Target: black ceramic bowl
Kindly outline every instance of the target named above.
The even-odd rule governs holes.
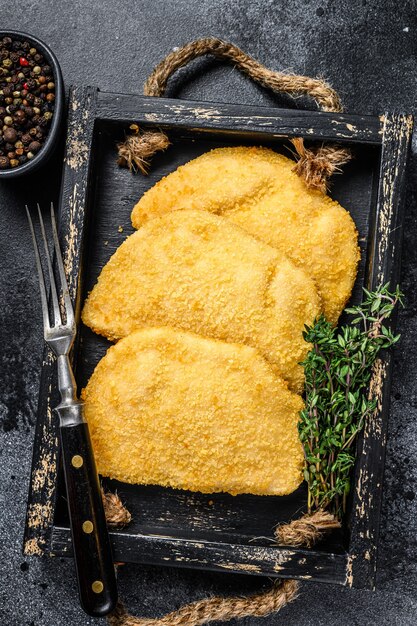
[[[22,175],[31,173],[46,162],[51,156],[57,146],[64,107],[64,92],[62,74],[59,64],[55,56],[47,45],[37,38],[31,35],[22,32],[14,31],[6,31],[0,30],[0,40],[4,37],[8,36],[15,40],[26,40],[39,50],[52,68],[55,85],[55,104],[54,113],[47,137],[45,142],[40,150],[33,159],[17,167],[0,170],[0,179],[9,179],[18,177]]]

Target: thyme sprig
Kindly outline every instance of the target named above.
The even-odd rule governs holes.
[[[367,418],[376,409],[376,399],[369,396],[368,386],[372,372],[372,367],[380,350],[391,346],[399,340],[400,335],[394,335],[384,322],[389,318],[397,303],[402,301],[402,295],[398,287],[392,294],[387,283],[373,292],[365,290],[362,304],[345,310],[352,318],[350,322],[336,329],[322,316],[311,327],[307,327],[303,338],[313,346],[303,363],[306,383],[306,402],[299,425],[300,438],[304,448],[305,460],[304,477],[308,484],[308,508],[327,508],[340,517],[345,509],[347,496],[350,490],[351,471],[355,461],[355,446],[357,435],[362,429]]]

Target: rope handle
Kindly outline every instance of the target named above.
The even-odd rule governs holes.
[[[235,45],[216,38],[204,38],[189,43],[167,55],[154,69],[146,81],[144,87],[144,96],[162,97],[165,93],[170,77],[179,69],[195,59],[208,54],[220,59],[230,61],[240,70],[260,85],[277,93],[285,93],[295,97],[306,95],[314,99],[321,109],[328,112],[343,112],[343,107],[337,92],[327,83],[321,79],[270,70]],[[304,178],[308,187],[326,192],[329,177],[351,159],[350,150],[339,146],[329,145],[313,149],[307,149],[302,138],[293,138],[293,143],[298,159],[294,169],[298,175]],[[135,171],[139,169],[144,174],[148,172],[150,158],[158,151],[166,149],[170,143],[166,134],[160,130],[140,131],[138,125],[131,125],[134,135],[129,135],[118,147],[120,165]]]
[[[178,609],[159,618],[139,618],[128,613],[121,602],[108,618],[108,626],[201,626],[213,621],[226,621],[248,617],[262,617],[278,611],[298,597],[299,587],[297,582],[289,579],[275,582],[270,589],[245,597],[212,597],[196,601],[183,606]],[[340,528],[340,523],[332,514],[323,510],[318,510],[311,514],[305,514],[299,519],[294,520],[287,524],[279,525],[275,530],[275,538],[278,545],[311,547],[316,543],[328,532],[336,528]],[[103,503],[108,525],[114,527],[125,527],[131,520],[131,515],[120,499],[118,495],[102,490]]]

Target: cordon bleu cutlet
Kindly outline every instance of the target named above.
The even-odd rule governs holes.
[[[286,383],[275,374],[269,364],[251,347],[204,338],[190,333],[162,327],[138,330],[111,347],[99,363],[83,392],[86,416],[90,429],[98,470],[101,475],[129,483],[154,484],[209,493],[215,492],[248,493],[263,495],[283,495],[293,492],[302,481],[303,453],[297,430],[299,411],[304,407],[301,397],[289,391]]]
[[[229,147],[215,149],[196,158],[162,179],[140,198],[132,212],[132,224],[137,229],[154,217],[175,210],[203,210],[226,217],[253,235],[284,253],[298,266],[304,269],[315,281],[323,302],[323,312],[330,322],[335,323],[349,298],[355,281],[359,256],[358,237],[355,225],[350,215],[340,204],[321,192],[308,189],[304,181],[293,171],[295,165],[293,161],[269,149],[260,147]]]
[[[320,299],[312,279],[279,251],[253,237],[229,220],[203,211],[185,210],[167,213],[148,221],[136,232],[127,238],[104,267],[84,306],[82,320],[94,331],[112,340],[117,340],[144,326],[170,326],[227,341],[246,344],[257,348],[289,384],[292,391],[301,392],[303,387],[303,369],[299,364],[305,357],[310,347],[301,336],[305,325],[311,325],[321,310]]]

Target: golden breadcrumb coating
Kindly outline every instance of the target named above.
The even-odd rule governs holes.
[[[97,283],[85,303],[82,319],[93,330],[112,340],[117,340],[144,326],[168,325],[226,341],[242,343],[255,347],[274,365],[293,390],[299,392],[303,387],[303,370],[299,363],[307,354],[309,346],[302,337],[304,325],[311,324],[320,311],[320,300],[313,282],[302,269],[298,268],[281,253],[251,236],[227,219],[202,211],[175,211],[149,221],[139,230],[125,240],[103,269]]]
[[[248,493],[263,495],[284,495],[295,491],[302,479],[303,454],[297,427],[299,412],[304,406],[301,397],[289,391],[285,382],[274,374],[269,364],[252,348],[243,345],[227,343],[167,328],[144,328],[123,339],[110,349],[97,366],[83,394],[86,412],[99,474],[128,483],[154,484],[209,493],[213,492]]]
[[[323,302],[323,311],[329,321],[335,324],[351,293],[356,276],[359,253],[357,232],[350,214],[337,203],[321,192],[308,189],[302,179],[292,171],[295,165],[293,161],[269,149],[256,147],[233,147],[215,149],[191,161],[170,174],[145,193],[133,209],[132,220],[134,228],[139,228],[148,219],[173,210],[194,209],[208,211],[228,218],[255,236],[286,254],[294,263],[303,268],[315,281]]]

